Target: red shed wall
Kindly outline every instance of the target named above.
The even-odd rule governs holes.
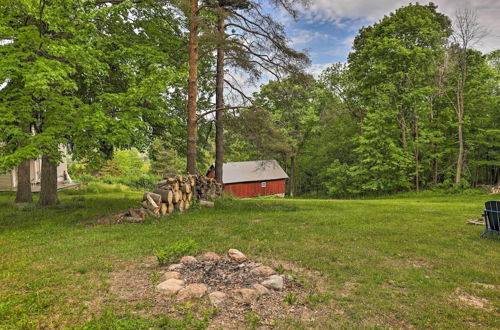
[[[235,197],[251,197],[268,195],[285,194],[285,179],[281,179],[279,180],[263,181],[226,184],[224,186],[224,191],[231,193]],[[261,184],[262,182],[266,182],[266,187],[262,187]]]

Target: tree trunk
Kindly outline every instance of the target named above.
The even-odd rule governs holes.
[[[437,142],[433,139],[432,145],[433,149],[432,164],[432,181],[433,185],[438,185],[439,167],[439,160],[438,156],[439,152],[439,146]],[[436,109],[434,109],[434,100],[432,97],[430,105],[431,110],[430,121],[431,127],[434,127],[436,131],[440,131],[440,126],[439,122],[440,120],[439,115],[439,111]],[[439,78],[438,87],[442,89],[442,80],[441,67],[439,70],[440,74]]]
[[[189,68],[188,81],[187,121],[187,133],[188,137],[187,150],[187,172],[191,174],[196,174],[196,164],[197,152],[196,148],[197,138],[197,91],[198,69],[198,31],[199,27],[198,16],[198,0],[190,0],[189,34],[189,44],[188,49],[189,57],[188,64]]]
[[[438,184],[439,166],[439,160],[437,156],[438,152],[439,152],[439,148],[437,144],[438,143],[434,143],[434,149],[433,168],[433,176],[432,174],[433,180],[433,184],[436,185]]]
[[[457,159],[456,174],[455,183],[459,184],[462,178],[462,172],[464,160],[464,152],[463,131],[463,124],[459,121],[458,128],[458,129],[459,151]]]
[[[406,120],[404,116],[404,113],[401,113],[401,119],[399,120],[400,124],[401,136],[401,140],[403,149],[406,149],[407,143],[407,127]]]
[[[57,164],[51,161],[47,156],[43,156],[42,159],[41,184],[40,198],[37,205],[43,206],[54,205],[59,202],[58,198],[57,189]]]
[[[415,168],[415,184],[416,192],[420,192],[420,175],[419,170],[420,172],[419,153],[419,137],[418,124],[418,120],[419,119],[415,118],[414,125],[414,132],[415,140],[414,144]]]
[[[463,96],[463,83],[459,83],[457,94],[457,113],[458,135],[459,148],[456,167],[456,174],[455,183],[457,184],[461,182],[462,176],[462,172],[464,160],[464,150],[463,127],[464,109]]]
[[[224,106],[224,56],[225,58],[224,42],[225,26],[223,13],[220,13],[218,20],[218,29],[220,41],[217,50],[217,59],[216,92],[216,109],[222,109]],[[222,183],[223,175],[224,149],[223,124],[223,110],[216,110],[216,119],[215,123],[216,127],[215,142],[216,146],[215,173],[215,178],[217,182]]]
[[[30,159],[24,161],[18,166],[17,171],[17,189],[15,203],[30,203],[33,201],[32,196],[31,188],[30,165]]]
[[[290,196],[293,197],[296,195],[296,183],[295,181],[296,177],[296,173],[295,156],[292,156],[290,162]]]
[[[457,91],[456,94],[457,100],[456,111],[457,115],[458,135],[459,148],[456,167],[456,174],[455,183],[457,184],[461,182],[464,162],[465,153],[463,131],[463,123],[465,112],[464,97],[465,85],[467,77],[467,47],[465,46],[463,47],[461,56],[460,61],[460,75],[458,81]]]

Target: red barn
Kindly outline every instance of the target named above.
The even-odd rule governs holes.
[[[284,197],[285,193],[285,180],[289,177],[280,166],[276,160],[260,160],[258,161],[233,162],[223,163],[223,183],[224,191],[229,193],[238,198],[245,197],[252,197],[270,195],[275,195]],[[212,164],[207,174],[210,178],[215,178],[215,168]]]

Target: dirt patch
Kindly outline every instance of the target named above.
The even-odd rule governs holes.
[[[114,213],[103,216],[96,217],[93,221],[89,221],[88,225],[93,224],[100,225],[113,224],[117,224],[121,223],[125,215],[125,212],[116,212],[118,213]]]
[[[368,318],[362,321],[363,326],[367,328],[388,328],[386,327],[397,329],[414,329],[415,327],[411,324],[406,321],[406,320],[389,313],[390,314],[381,314],[377,316]]]
[[[280,260],[274,260],[274,259],[267,262],[270,266],[281,271],[286,274],[289,274],[303,280],[303,282],[306,286],[311,285],[314,290],[320,293],[324,293],[328,292],[330,288],[328,284],[327,278],[321,275],[320,271],[315,271],[302,267],[291,262]]]
[[[498,286],[491,284],[482,283],[478,282],[473,282],[471,283],[482,288],[492,290],[497,290],[499,289]]]
[[[275,276],[280,276],[283,280],[283,287],[280,291],[267,287],[267,292],[246,300],[238,299],[234,292],[241,289],[253,289],[254,285],[262,283],[269,276],[256,275],[254,269],[264,266],[260,263],[251,261],[237,262],[226,256],[222,256],[218,261],[198,261],[192,264],[184,264],[175,270],[187,287],[192,284],[202,284],[207,286],[207,293],[200,299],[193,299],[190,303],[194,306],[193,310],[198,317],[208,310],[214,310],[209,324],[209,328],[237,329],[247,327],[275,327],[289,320],[295,320],[306,326],[313,324],[326,316],[323,306],[313,308],[307,302],[308,296],[313,293],[318,277],[311,278],[311,272],[286,262],[275,261],[265,264],[269,266],[280,265],[275,267]],[[181,318],[185,309],[185,301],[178,301],[179,295],[169,295],[157,289],[158,283],[164,283],[166,276],[171,275],[172,271],[171,265],[159,266],[154,258],[148,258],[141,263],[134,265],[130,265],[113,274],[110,279],[110,292],[115,299],[125,306],[135,305],[134,312],[148,317],[166,315],[172,318]],[[208,296],[215,291],[224,292],[227,296],[223,304],[214,307]],[[287,268],[286,272],[282,274],[283,267]]]
[[[147,213],[143,212],[142,209],[130,209],[126,212],[117,212],[102,216],[99,216],[91,220],[86,221],[86,225],[114,225],[122,223],[140,223],[146,220]]]
[[[340,292],[340,296],[345,298],[351,296],[359,286],[359,283],[351,281],[346,281],[348,282],[345,282]]]
[[[413,267],[417,268],[421,268],[430,267],[431,265],[430,263],[426,261],[421,259],[416,259],[418,260],[411,260],[410,262]]]
[[[459,288],[457,288],[452,295],[452,299],[456,302],[462,307],[470,308],[470,307],[484,310],[488,311],[492,311],[489,301],[485,298],[478,297],[465,292]]]

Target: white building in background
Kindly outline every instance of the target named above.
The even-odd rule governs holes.
[[[6,174],[0,174],[0,191],[15,191],[17,188],[17,168]],[[32,190],[39,190],[39,186],[41,182],[41,172],[42,160],[41,158],[32,160],[30,162],[30,175]],[[61,163],[57,166],[57,179],[59,183],[71,182],[68,172],[67,159],[66,148],[62,147],[63,151],[63,155]]]

